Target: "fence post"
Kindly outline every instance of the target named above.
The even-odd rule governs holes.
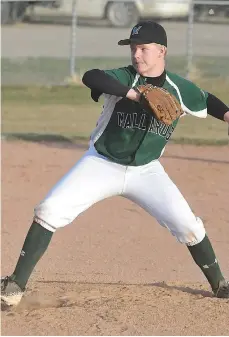
[[[194,15],[194,0],[191,0],[189,6],[188,26],[187,33],[187,69],[186,78],[189,78],[192,67],[193,61],[193,33]]]
[[[72,78],[75,76],[76,72],[76,40],[77,22],[77,0],[72,0],[72,14],[71,33],[71,39],[70,44],[71,42],[70,49],[70,77]]]

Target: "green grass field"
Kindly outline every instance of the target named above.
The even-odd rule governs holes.
[[[64,59],[51,57],[49,58],[41,57],[39,58],[19,58],[15,59],[3,58],[1,60],[1,75],[2,85],[32,85],[63,84],[70,73],[69,59]],[[220,78],[224,79],[229,78],[229,74],[228,57],[215,57],[193,56],[193,68],[198,70],[198,76],[201,76],[215,79]],[[122,66],[130,63],[130,58],[94,58],[82,57],[76,59],[76,72],[80,78],[86,70],[93,68],[108,69]],[[187,61],[185,55],[179,57],[167,55],[167,67],[172,71],[184,76],[186,75]]]
[[[49,87],[11,87],[2,87],[2,134],[21,139],[45,140],[49,139],[54,140],[66,140],[76,142],[83,139],[87,140],[96,123],[98,117],[101,111],[103,102],[102,100],[98,103],[93,102],[90,97],[90,91],[86,88],[81,86]],[[171,141],[181,143],[206,144],[213,145],[228,144],[227,125],[210,116],[206,119],[197,118],[190,116],[186,116],[180,120],[179,124],[172,137]],[[203,88],[210,91],[229,104],[229,84],[225,82],[200,81]]]

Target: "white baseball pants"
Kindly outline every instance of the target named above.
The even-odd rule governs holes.
[[[45,198],[35,209],[34,220],[47,229],[53,232],[57,229],[65,226],[69,224],[81,213],[97,202],[109,197],[120,195],[136,203],[157,219],[160,224],[165,227],[176,237],[179,242],[189,245],[194,245],[202,241],[205,235],[205,230],[202,222],[200,218],[195,217],[188,204],[176,186],[169,177],[158,160],[153,161],[148,164],[140,166],[124,166],[110,161],[97,153],[92,145],[83,156],[70,170],[51,190]]]

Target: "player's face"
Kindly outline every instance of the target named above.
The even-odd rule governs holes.
[[[153,43],[149,43],[151,44],[142,44],[138,45],[136,44],[132,44],[130,45],[131,51],[131,55],[132,63],[134,67],[138,73],[144,76],[150,76],[150,75],[155,69],[158,65],[161,65],[161,61],[164,61],[166,51],[166,47]]]

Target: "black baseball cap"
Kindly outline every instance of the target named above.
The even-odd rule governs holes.
[[[161,25],[156,22],[152,21],[141,21],[132,28],[130,36],[128,39],[120,40],[117,45],[130,45],[130,43],[141,44],[156,43],[164,46],[167,47],[167,35],[165,30]]]

